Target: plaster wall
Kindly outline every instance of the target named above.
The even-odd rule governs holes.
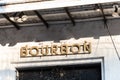
[[[114,19],[108,21],[109,28],[114,42],[118,52],[118,56],[117,54],[114,47],[110,37],[108,33],[106,28],[104,28],[104,25],[102,21],[96,21],[82,22],[76,23],[76,26],[72,26],[72,24],[66,23],[67,24],[63,24],[49,25],[52,26],[48,29],[45,28],[47,27],[41,26],[35,26],[21,27],[21,30],[17,30],[14,28],[10,28],[0,29],[0,80],[16,80],[16,68],[29,67],[45,66],[62,65],[76,64],[91,63],[96,63],[100,62],[102,65],[101,64],[102,70],[102,80],[120,80],[120,75],[119,77],[120,69],[119,71],[120,65],[119,54],[120,56],[120,26],[119,28],[120,23],[120,19]],[[54,43],[69,43],[69,44],[77,42],[85,42],[83,41],[91,42],[92,48],[92,52],[89,54],[82,54],[70,55],[54,56],[34,57],[24,58],[20,58],[20,48],[26,45],[50,45]]]

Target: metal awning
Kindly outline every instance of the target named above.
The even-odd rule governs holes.
[[[57,2],[64,1],[62,0],[54,0],[42,2],[36,2],[28,3],[28,2],[21,4],[22,3],[18,4],[17,2],[15,3],[9,2],[14,0],[8,0],[8,2],[6,2],[6,5],[1,5],[0,11],[0,28],[10,27],[14,27],[13,26],[20,30],[21,26],[26,26],[41,25],[45,25],[47,29],[48,28],[49,28],[51,24],[54,24],[67,23],[65,22],[70,23],[74,26],[76,22],[82,21],[86,21],[93,20],[103,19],[102,15],[100,11],[96,11],[97,8],[99,8],[99,5],[95,3],[96,2],[93,0],[91,2],[91,5],[90,3],[88,4],[87,2],[83,4],[83,3],[76,5],[79,1],[81,2],[82,0],[63,0],[66,1],[65,3],[62,4],[73,3],[72,6],[69,6],[70,4],[64,6],[64,5],[59,6],[60,4],[58,5],[54,5],[53,4],[55,4],[50,2],[59,1]],[[105,3],[98,3],[102,5],[104,11],[104,15],[108,18],[115,18],[111,16],[114,11],[113,5],[118,5],[118,12],[120,13],[119,9],[120,3],[120,1],[117,2],[114,0],[105,0],[107,2]],[[28,19],[22,22],[18,22],[10,18],[17,18],[22,14],[23,14],[27,15]],[[50,4],[49,4],[45,6],[39,4],[47,3],[49,2],[50,3],[54,6],[50,6]],[[76,4],[73,7],[73,5],[75,2]],[[41,1],[39,0],[34,0],[36,1]],[[92,3],[94,1],[95,5]],[[29,0],[25,0],[23,1],[27,1]],[[86,1],[88,0],[85,0],[82,2]],[[71,2],[67,2],[68,1],[72,1]],[[100,1],[99,0],[96,0],[96,1]],[[36,7],[32,6],[35,5]],[[103,1],[104,0],[100,0],[101,1]],[[112,2],[113,1],[114,1],[116,2]],[[119,18],[118,16],[117,18]],[[17,1],[19,0],[16,0]],[[21,1],[23,0],[20,0]],[[44,7],[41,7],[42,6]]]

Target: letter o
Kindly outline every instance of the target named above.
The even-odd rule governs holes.
[[[70,51],[73,53],[79,53],[80,51],[80,45],[79,44],[75,44],[71,46]],[[77,51],[74,51],[75,46],[77,49]]]
[[[36,57],[39,53],[39,51],[38,47],[34,46],[30,48],[29,54],[34,57],[35,55]],[[36,53],[33,53],[32,50],[36,50]]]

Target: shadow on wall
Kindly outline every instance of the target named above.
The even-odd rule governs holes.
[[[45,26],[35,26],[23,27],[19,30],[16,30],[16,28],[10,28],[0,29],[0,43],[3,47],[4,46],[8,43],[9,43],[9,46],[13,46],[17,44],[18,43],[29,42],[33,42],[50,41],[59,42],[60,40],[64,40],[73,38],[78,39],[83,38],[87,38],[91,37],[95,39],[99,39],[102,36],[109,36],[107,31],[105,27],[104,29],[104,24],[102,20],[98,21],[96,21],[84,22],[76,23],[76,26],[72,26],[72,24],[66,24],[50,25],[52,26],[48,29],[47,30]],[[110,20],[109,19],[108,24],[110,28],[110,31],[112,35],[120,35],[120,26],[119,28],[120,23],[120,19],[112,19],[114,20]]]

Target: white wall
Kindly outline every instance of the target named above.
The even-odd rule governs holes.
[[[0,6],[0,13],[4,13],[19,12],[24,11],[37,10],[44,9],[59,8],[64,7],[77,6],[82,5],[95,4],[102,3],[115,2],[115,3],[120,1],[118,0],[73,0],[75,1],[71,0],[52,0],[50,1],[36,2],[23,4],[22,3],[26,2],[30,2],[30,0],[2,0],[0,2],[1,5],[7,4],[5,3],[9,4],[14,3],[21,3],[21,4],[13,5],[7,5],[4,7],[5,6]],[[34,0],[31,0],[32,1]]]
[[[15,72],[16,68],[21,67],[40,66],[49,66],[56,65],[75,64],[80,63],[80,64],[84,63],[88,63],[101,62],[102,64],[102,79],[105,80],[120,80],[120,75],[119,77],[120,69],[119,71],[120,65],[120,60],[119,60],[115,50],[111,41],[111,39],[107,32],[107,30],[105,29],[102,21],[91,21],[89,22],[85,22],[77,23],[76,26],[72,26],[72,24],[52,25],[51,26],[49,29],[46,29],[46,27],[42,26],[22,27],[21,30],[16,30],[15,28],[1,29],[0,30],[0,80],[15,80],[16,73]],[[72,43],[76,41],[78,42],[82,42],[87,41],[92,43],[92,53],[90,54],[80,54],[76,55],[60,56],[48,56],[44,57],[20,58],[20,48],[26,45],[30,45],[32,44],[36,45],[41,44],[50,44],[53,42],[57,43],[64,42],[68,42]],[[120,21],[119,19],[114,19],[116,20],[109,20],[108,23],[114,41],[118,51],[118,52],[120,56],[120,29],[119,25],[120,25],[119,21]],[[71,59],[71,61],[59,61],[64,59],[69,60],[67,59]]]

